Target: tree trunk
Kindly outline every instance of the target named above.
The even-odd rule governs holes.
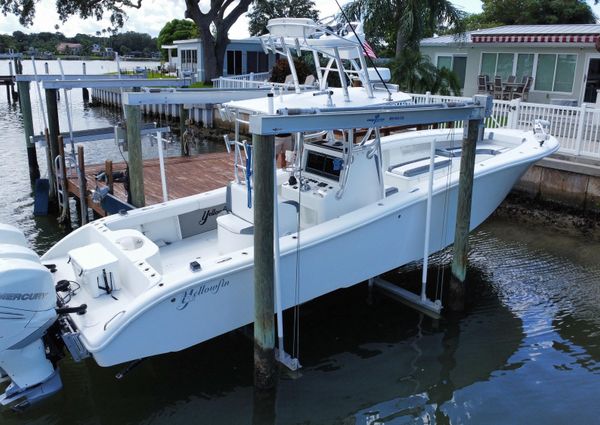
[[[219,1],[211,0],[211,9],[205,13],[201,12],[198,0],[185,0],[186,6],[186,12],[185,17],[193,20],[197,26],[202,40],[202,47],[204,59],[204,81],[208,82],[222,74],[225,53],[229,42],[228,36],[228,32],[231,27],[242,14],[248,10],[252,0],[239,0],[238,4],[225,16],[224,14],[231,2],[228,0],[223,0]],[[212,34],[210,26],[214,24],[215,35]]]
[[[396,50],[395,54],[396,58],[399,58],[405,46],[404,47],[405,42],[404,37],[401,31],[399,30],[398,29],[396,36]]]

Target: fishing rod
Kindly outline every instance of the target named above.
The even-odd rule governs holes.
[[[388,101],[392,101],[392,96],[390,91],[387,85],[383,79],[377,67],[369,54],[367,53],[365,45],[361,41],[354,28],[343,9],[339,3],[338,0],[334,0],[339,8],[342,15],[348,24],[353,33],[357,39],[365,55],[370,62],[388,94]],[[367,71],[365,69],[365,74]]]

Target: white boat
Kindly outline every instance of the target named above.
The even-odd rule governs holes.
[[[60,379],[48,351],[61,340],[76,360],[89,355],[101,366],[109,366],[164,353],[179,351],[250,323],[254,320],[253,240],[254,209],[252,191],[251,162],[244,155],[251,147],[236,139],[236,179],[226,187],[100,219],[77,229],[39,258],[25,247],[25,238],[10,226],[0,227],[0,363],[0,374],[11,382],[0,403],[31,402],[60,388]],[[379,112],[402,107],[408,96],[374,90],[363,67],[357,73],[368,87],[327,89],[322,97],[310,92],[228,103],[224,108],[224,115],[240,121],[249,115],[287,117],[294,112],[335,113],[336,103],[342,112],[368,111],[374,130],[359,138],[353,130],[316,133],[294,129],[295,146],[286,169],[276,170],[276,181],[281,309],[287,309],[343,287],[351,286],[412,261],[423,259],[428,193],[432,194],[428,253],[435,252],[453,243],[463,129],[411,131],[379,138]],[[539,129],[535,131],[487,130],[477,145],[471,229],[483,222],[497,207],[530,165],[558,149],[557,141]]]

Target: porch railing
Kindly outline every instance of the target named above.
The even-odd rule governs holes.
[[[243,88],[257,88],[263,86],[270,76],[270,72],[263,72],[259,73],[254,73],[216,78],[212,80],[214,88],[224,88],[228,89]]]
[[[254,73],[223,77],[216,78],[211,80],[214,88],[229,89],[259,88],[272,87],[276,89],[290,90],[294,89],[294,83],[276,83],[268,81],[270,74],[269,72],[264,72],[262,73]],[[306,85],[300,84],[300,90],[315,90],[317,86],[311,85]]]
[[[578,107],[522,102],[519,98],[511,101],[503,100],[494,100],[492,117],[486,121],[486,126],[490,128],[531,129],[534,119],[544,119],[550,121],[550,133],[557,138],[560,144],[559,152],[572,155],[591,157],[596,159],[600,159],[600,108],[596,108],[592,105],[586,104]],[[427,94],[410,94],[415,103],[433,103],[463,100],[470,100],[471,98]],[[463,123],[455,123],[457,127]]]

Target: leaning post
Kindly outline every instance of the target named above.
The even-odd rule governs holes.
[[[465,285],[468,249],[468,241],[470,226],[475,159],[477,142],[481,137],[483,130],[483,120],[479,119],[468,120],[467,129],[467,136],[463,138],[458,191],[458,198],[455,233],[454,247],[448,298],[448,308],[452,311],[463,311],[465,304]]]
[[[252,143],[252,149],[254,156],[254,166],[253,171],[254,181],[254,276],[255,319],[254,324],[254,382],[257,389],[262,390],[268,390],[275,386],[277,373],[274,349],[275,343],[274,302],[274,245],[273,241],[274,233],[274,175],[273,171],[274,151],[274,137],[257,134],[253,134]]]
[[[59,119],[57,101],[57,89],[45,89],[46,104],[48,117],[48,144],[47,148],[50,152],[51,166],[48,172],[48,177],[50,181],[51,193],[55,195],[57,193],[55,189],[56,178],[54,166],[54,161],[58,154]]]
[[[20,107],[23,119],[23,123],[28,160],[29,172],[30,180],[32,184],[40,177],[40,173],[36,153],[36,148],[34,143],[32,143],[31,138],[34,134],[32,112],[30,93],[30,81],[18,81],[17,83],[19,94]]]
[[[143,207],[145,203],[142,153],[140,127],[141,117],[141,111],[140,106],[134,105],[125,105],[125,114],[127,129],[128,162],[129,170],[129,189],[131,197],[131,203],[136,207]]]

